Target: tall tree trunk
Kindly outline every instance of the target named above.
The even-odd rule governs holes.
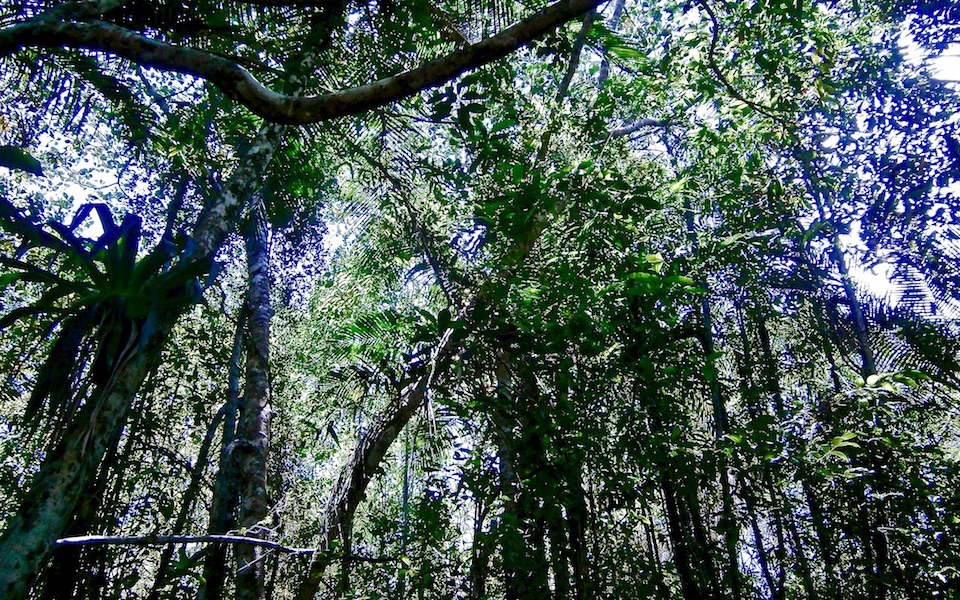
[[[823,561],[827,592],[827,596],[833,598],[838,592],[836,581],[836,561],[834,553],[834,542],[825,522],[820,500],[807,473],[802,468],[797,474],[810,513],[817,539],[820,554]],[[756,321],[763,361],[764,386],[773,398],[777,417],[782,423],[787,417],[784,405],[777,359],[774,355],[769,333],[767,320],[760,315]],[[794,557],[801,575],[802,582],[809,598],[814,599],[819,596],[813,584],[808,563],[793,514],[793,510],[783,509],[781,504],[781,510],[794,543]],[[831,373],[835,386],[840,386],[836,369],[832,368]],[[832,364],[832,352],[829,347],[824,347]],[[771,485],[771,490],[779,496],[781,492],[774,490]]]
[[[491,541],[492,536],[483,532],[483,525],[486,520],[488,506],[482,496],[477,495],[474,499],[474,519],[473,536],[471,546],[471,557],[469,577],[470,583],[470,600],[481,600],[487,596],[486,586],[489,568],[490,554],[493,548]]]
[[[708,591],[707,597],[719,599],[726,597],[721,588],[721,583],[713,557],[713,544],[706,526],[707,520],[700,505],[696,485],[688,485],[684,490],[683,501],[680,505],[682,514],[688,528],[692,530],[693,536],[693,551],[699,574],[703,582],[702,587]]]
[[[575,476],[569,479],[567,493],[570,497],[566,505],[570,550],[573,571],[575,592],[574,597],[578,600],[584,600],[595,597],[595,587],[590,565],[587,546],[587,532],[589,511],[580,479],[580,466],[579,461],[576,466]]]
[[[792,514],[788,513],[784,516],[785,523],[793,546],[793,553],[794,561],[800,574],[803,587],[809,600],[818,600],[819,595],[813,581],[810,566],[800,534],[799,529],[794,519]]]
[[[556,506],[546,507],[548,512],[547,519],[547,527],[550,545],[550,564],[553,575],[553,597],[557,600],[566,600],[572,597],[570,581],[571,577],[567,549],[569,542],[564,525],[563,518]]]
[[[711,546],[700,523],[702,518],[695,500],[696,491],[683,489],[684,482],[677,473],[688,471],[685,466],[675,464],[671,457],[670,442],[661,442],[660,447],[653,449],[653,460],[667,523],[667,537],[673,556],[673,563],[680,581],[681,593],[684,600],[696,600],[719,597]],[[668,407],[662,404],[670,401],[662,397],[659,391],[659,377],[650,363],[638,362],[633,367],[637,369],[634,396],[643,399],[646,409],[647,429],[656,432],[669,431],[674,424],[667,421]],[[638,297],[634,297],[631,301],[627,319],[633,332],[632,344],[625,354],[632,357],[651,356],[654,342],[640,334],[641,308]],[[692,488],[697,486],[696,477],[691,477]]]
[[[312,558],[306,575],[299,588],[296,596],[297,600],[312,600],[317,594],[326,569],[336,557],[330,551],[344,532],[351,528],[353,517],[375,472],[394,441],[422,404],[431,383],[436,363],[453,355],[459,344],[451,342],[448,332],[442,340],[426,373],[422,375],[381,412],[358,442],[351,457],[342,469],[325,512],[323,529],[318,547]]]
[[[828,234],[831,247],[829,255],[840,277],[845,299],[849,307],[856,342],[861,361],[861,375],[865,381],[877,373],[875,354],[869,340],[869,327],[851,275],[839,233],[835,207],[828,190],[824,189],[823,180],[814,162],[808,159],[802,161],[811,194],[815,200],[821,220],[833,225]],[[888,520],[880,501],[868,493],[864,480],[857,480],[853,486],[859,499],[852,500],[857,504],[857,522],[867,571],[866,584],[870,600],[886,600],[888,589],[887,577],[890,565],[889,549],[885,535],[881,528]],[[865,463],[872,474],[872,482],[875,488],[884,468],[875,454],[868,453],[867,459],[857,458],[854,463]],[[873,505],[877,507],[875,511],[870,510]]]
[[[49,569],[44,578],[46,580],[41,596],[42,600],[64,600],[70,598],[90,597],[86,593],[94,590],[86,590],[89,576],[93,574],[85,569],[85,562],[95,569],[104,567],[103,561],[95,558],[104,556],[103,548],[75,546],[59,548],[54,551]],[[110,443],[103,466],[82,495],[66,533],[68,535],[87,535],[93,533],[104,533],[98,529],[101,523],[100,514],[107,489],[107,476],[109,471],[106,467],[116,461],[119,450],[119,435]]]
[[[269,229],[262,197],[254,197],[246,239],[248,282],[246,298],[247,325],[246,346],[246,374],[237,432],[233,453],[237,464],[239,484],[239,524],[246,535],[253,537],[266,537],[269,531],[264,524],[269,512],[267,485],[267,464],[270,441],[271,398],[269,357],[271,312],[269,258]],[[262,549],[252,545],[240,545],[234,549],[237,562],[236,597],[240,600],[260,600],[264,598],[265,568]]]
[[[410,490],[411,445],[409,433],[409,429],[405,429],[404,449],[403,458],[403,474],[401,496],[400,550],[402,556],[406,556],[409,534]],[[406,594],[406,571],[402,569],[398,576],[397,589],[397,597],[403,599]],[[344,567],[348,566],[344,561]]]
[[[697,572],[692,560],[687,533],[688,528],[681,513],[679,498],[669,476],[661,472],[661,489],[666,510],[667,522],[667,532],[673,552],[673,560],[681,586],[681,593],[684,600],[698,600],[706,597],[706,590],[702,590],[698,582]]]
[[[770,592],[770,600],[782,600],[782,590],[773,576],[758,519],[756,499],[751,489],[741,475],[740,487],[743,491],[744,499],[748,515],[751,532],[754,539],[754,544],[757,554],[757,560],[764,580]]]

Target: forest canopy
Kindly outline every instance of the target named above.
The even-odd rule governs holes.
[[[0,598],[60,599],[624,599],[951,598],[960,594],[960,94],[937,62],[960,49],[960,10],[942,3],[671,0],[409,0],[5,1],[0,12]]]

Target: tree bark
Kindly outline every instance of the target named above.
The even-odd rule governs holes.
[[[85,572],[84,560],[95,569],[104,567],[103,561],[95,560],[103,557],[101,549],[59,548],[53,553],[48,572],[44,578],[45,584],[41,596],[41,600],[59,600],[71,598],[93,597],[96,592],[89,587],[91,572]],[[118,435],[108,443],[106,458],[103,462],[103,466],[89,484],[89,488],[82,495],[67,530],[69,533],[77,535],[99,530],[101,523],[100,514],[107,489],[107,466],[115,462],[119,453],[120,431]]]
[[[693,563],[688,541],[687,527],[682,516],[680,508],[680,500],[669,475],[661,470],[661,490],[664,498],[667,520],[667,531],[673,552],[673,562],[680,580],[682,597],[686,600],[697,600],[705,597],[706,590],[701,590]]]
[[[381,462],[392,444],[423,402],[433,377],[433,365],[451,355],[460,345],[450,342],[449,330],[439,346],[428,372],[423,374],[378,416],[359,441],[350,460],[344,465],[325,512],[324,527],[320,535],[320,542],[296,596],[297,600],[312,600],[317,594],[325,571],[333,559],[333,554],[329,551],[352,525],[353,516],[364,496],[368,485]]]
[[[239,525],[245,534],[252,537],[266,537],[269,530],[264,523],[268,515],[269,507],[267,488],[267,464],[270,441],[271,398],[269,357],[271,308],[270,296],[269,247],[269,231],[264,204],[259,196],[254,196],[246,239],[246,249],[248,269],[248,286],[246,294],[246,374],[236,439],[232,453],[237,466],[239,485]],[[264,596],[264,562],[261,549],[248,545],[235,548],[237,562],[236,593],[237,600],[261,600]]]

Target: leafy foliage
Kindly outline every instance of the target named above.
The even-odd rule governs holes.
[[[956,86],[936,79],[902,44],[906,30],[927,50],[952,44],[957,25],[949,8],[892,3],[674,2],[665,0],[612,5],[506,59],[363,115],[294,130],[261,123],[205,84],[81,51],[20,52],[2,64],[8,83],[0,163],[11,171],[0,199],[3,375],[10,384],[0,394],[0,451],[12,500],[0,505],[12,528],[20,522],[16,484],[50,465],[82,410],[165,337],[170,340],[75,505],[62,535],[132,535],[116,546],[54,551],[31,588],[35,597],[180,598],[245,594],[230,563],[242,553],[220,544],[151,547],[151,535],[239,534],[292,547],[319,547],[310,567],[298,555],[262,550],[264,595],[387,598],[634,598],[951,597],[959,586],[957,408],[960,391]],[[277,90],[314,94],[373,81],[470,44],[534,10],[533,4],[497,2],[259,2],[121,3],[98,17],[151,38],[228,56]],[[88,136],[119,184],[99,200],[65,200],[76,213],[70,225],[51,218],[56,200],[29,174],[61,177],[66,168],[43,149],[47,135],[83,135],[109,125],[119,134]],[[247,288],[266,276],[279,301],[270,320],[269,401],[243,398],[242,365],[257,361]],[[263,441],[268,512],[258,523],[241,525],[243,463]],[[262,201],[274,248],[267,271],[247,271],[239,240]],[[26,3],[2,9],[3,27],[77,4]],[[268,440],[243,438],[243,426],[255,417],[273,425]],[[225,240],[205,250],[212,222]],[[211,586],[218,560],[227,588]],[[23,429],[38,432],[43,443],[16,438]]]

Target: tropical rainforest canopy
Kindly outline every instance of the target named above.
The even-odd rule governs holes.
[[[950,3],[840,0],[407,0],[2,0],[0,14],[0,597],[6,599],[616,599],[957,598],[960,590],[960,94],[934,67],[960,44],[960,11]]]

